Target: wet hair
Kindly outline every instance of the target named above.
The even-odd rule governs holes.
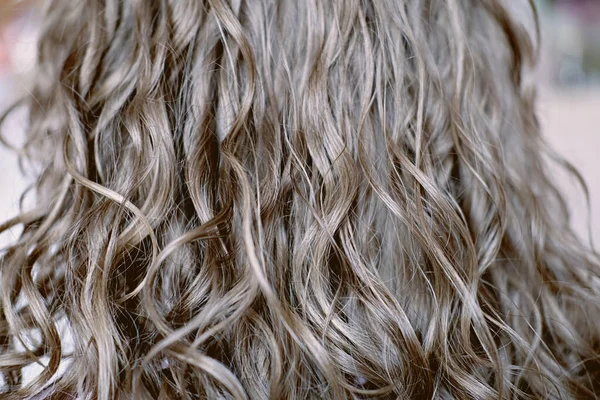
[[[36,176],[34,205],[0,227],[2,232],[19,225],[23,231],[0,256],[0,368],[2,399],[430,399],[589,399],[600,394],[600,259],[571,229],[567,208],[554,180],[555,164],[565,165],[544,142],[536,115],[533,75],[539,45],[535,8],[517,13],[503,0],[54,0],[47,2],[40,33],[38,61],[30,93],[19,103],[28,113],[25,145],[19,151]]]

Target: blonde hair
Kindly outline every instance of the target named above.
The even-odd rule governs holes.
[[[0,371],[5,399],[263,399],[431,398],[448,399],[588,399],[600,393],[600,260],[571,230],[566,205],[554,183],[549,161],[560,160],[544,143],[534,109],[535,89],[531,78],[537,57],[537,36],[500,0],[52,0],[47,3],[40,36],[37,74],[23,103],[29,114],[26,143],[21,152],[37,166],[36,207],[1,226],[1,232],[20,224],[24,232],[0,256]],[[36,362],[43,366],[38,376],[24,381],[23,370]],[[58,327],[65,320],[71,341]]]

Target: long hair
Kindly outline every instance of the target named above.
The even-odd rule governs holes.
[[[40,33],[37,68],[29,94],[19,103],[28,113],[25,147],[19,150],[36,172],[35,205],[0,228],[22,227],[22,232],[0,257],[0,392],[3,399],[478,399],[589,399],[600,395],[600,259],[571,229],[566,205],[550,172],[559,159],[543,141],[536,115],[533,79],[539,41],[535,8],[517,13],[502,0],[48,0]]]

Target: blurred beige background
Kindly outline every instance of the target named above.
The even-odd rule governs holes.
[[[0,0],[0,110],[5,110],[17,96],[27,90],[27,78],[31,74],[35,59],[37,18],[35,14],[29,11],[27,2],[22,2],[17,3]],[[20,173],[17,156],[4,146],[0,145],[0,224],[19,213],[19,199],[22,193],[27,188],[28,180]],[[0,131],[4,139],[14,145],[18,145],[23,137],[24,118],[22,112],[14,115],[6,120]],[[14,230],[0,235],[0,248],[8,244],[18,231]]]
[[[600,248],[600,90],[559,90],[551,88],[541,89],[538,104],[538,113],[543,131],[553,148],[579,170],[586,182],[589,190],[592,215],[588,215],[584,193],[574,180],[562,171],[556,171],[557,181],[565,193],[572,212],[573,225],[579,234],[587,240],[588,234],[588,222],[591,226],[595,245]]]
[[[584,194],[573,179],[561,171],[556,171],[556,179],[566,195],[572,212],[573,225],[581,236],[588,238],[588,224],[591,229],[595,245],[600,248],[600,0],[536,0],[539,12],[542,38],[542,52],[539,68],[539,89],[538,113],[544,134],[555,149],[578,169],[586,181],[590,193],[591,214],[588,214]]]

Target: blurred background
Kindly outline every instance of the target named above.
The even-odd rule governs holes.
[[[545,135],[554,149],[577,168],[585,180],[589,190],[592,215],[588,214],[584,193],[573,178],[558,170],[556,176],[566,195],[572,211],[573,225],[582,237],[588,239],[588,227],[592,230],[594,244],[600,249],[600,0],[536,0],[540,20],[542,53],[538,73],[538,115]]]
[[[582,236],[587,238],[588,226],[592,228],[595,244],[600,247],[600,0],[536,0],[540,19],[542,38],[542,56],[537,78],[539,85],[538,112],[544,133],[554,148],[581,172],[589,188],[592,211],[591,216],[587,214],[585,198],[582,191],[573,179],[557,170],[556,178],[566,193],[573,213],[573,225]],[[0,109],[4,109],[12,101],[27,90],[27,81],[32,72],[35,55],[36,28],[39,24],[33,0],[0,0]],[[26,188],[27,180],[21,176],[15,156],[0,145],[0,222],[17,214],[19,194]],[[2,128],[5,139],[17,145],[22,136],[23,122],[16,113]],[[0,248],[9,238],[0,236]]]

